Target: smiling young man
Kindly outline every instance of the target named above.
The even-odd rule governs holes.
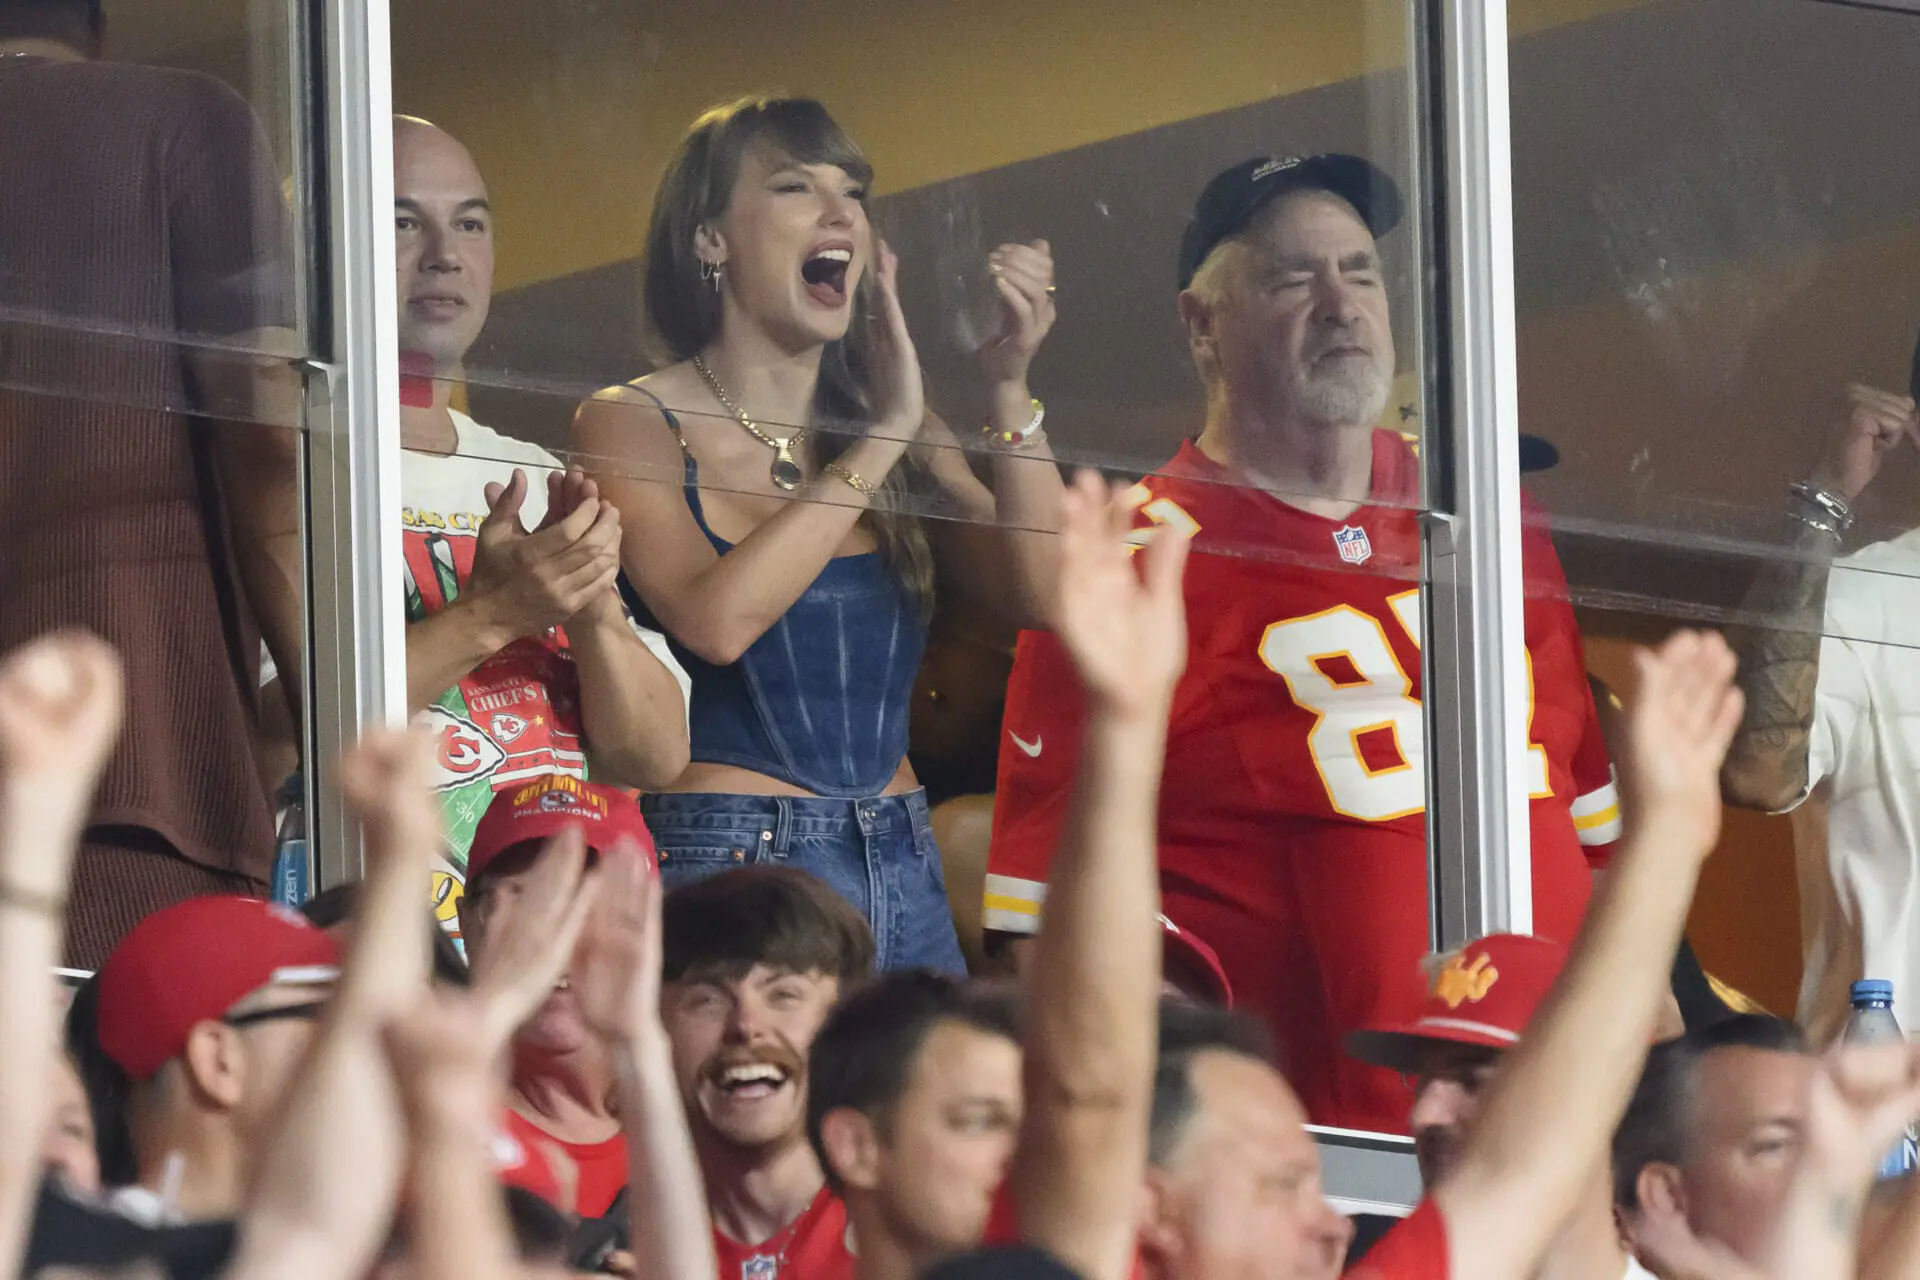
[[[662,1018],[672,1044],[673,1062],[706,1186],[721,1280],[850,1280],[853,1268],[846,1209],[828,1186],[807,1136],[808,1056],[820,1028],[838,998],[871,975],[874,942],[862,916],[817,878],[787,868],[750,865],[669,892],[665,902]]]

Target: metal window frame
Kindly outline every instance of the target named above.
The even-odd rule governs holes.
[[[1434,942],[1448,950],[1491,932],[1532,930],[1532,893],[1526,760],[1529,730],[1519,469],[1508,31],[1505,0],[1424,0],[1415,19],[1427,24],[1414,45],[1426,78],[1417,95],[1430,182],[1429,280],[1433,280],[1436,324],[1426,376],[1442,425],[1423,452],[1431,512],[1425,520],[1428,800]]]
[[[316,273],[317,334],[325,338],[326,359],[307,364],[309,611],[306,803],[318,889],[359,878],[364,866],[360,834],[341,803],[337,783],[340,758],[371,729],[405,723],[407,708],[401,531],[398,345],[392,207],[393,181],[390,25],[387,0],[316,0],[308,29],[313,55],[314,179],[319,186],[321,264]]]

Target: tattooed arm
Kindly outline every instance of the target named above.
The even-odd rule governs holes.
[[[1770,619],[1770,625],[1745,627],[1736,638],[1740,685],[1746,697],[1746,712],[1722,771],[1722,790],[1729,803],[1777,812],[1795,806],[1809,789],[1809,752],[1830,566],[1841,545],[1841,535],[1797,518],[1792,521],[1795,532],[1786,556],[1766,566],[1744,604],[1747,613]],[[1876,476],[1887,453],[1904,438],[1920,438],[1913,400],[1854,384],[1846,389],[1847,414],[1812,483],[1851,504]]]

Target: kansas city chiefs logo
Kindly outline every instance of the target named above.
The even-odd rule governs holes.
[[[435,767],[434,788],[438,791],[448,790],[491,775],[506,761],[505,753],[478,725],[439,706],[432,706],[415,718],[415,724],[432,734],[435,744]]]
[[[528,728],[528,722],[523,718],[509,714],[497,714],[491,720],[492,734],[495,740],[502,744],[510,744],[517,740]]]

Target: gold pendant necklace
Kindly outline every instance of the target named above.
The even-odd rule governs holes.
[[[694,366],[716,398],[736,419],[741,426],[757,440],[776,452],[768,474],[773,483],[784,491],[796,490],[803,478],[803,473],[793,454],[793,449],[804,440],[807,430],[803,427],[784,439],[772,437],[765,432],[736,405],[701,358],[698,354],[691,359]]]

